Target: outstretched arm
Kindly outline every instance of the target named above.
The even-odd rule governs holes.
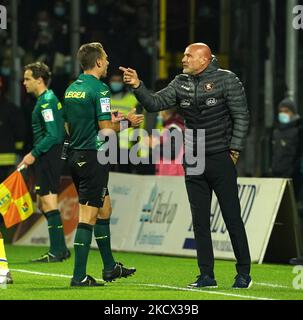
[[[136,71],[136,70],[129,68],[122,67],[118,68],[123,72],[123,80],[125,84],[130,85],[133,89],[137,99],[143,106],[148,112],[158,112],[162,110],[173,108],[177,105],[177,97],[175,87],[175,80],[172,81],[167,87],[162,90],[158,92],[153,94],[149,92],[149,91],[140,80]]]

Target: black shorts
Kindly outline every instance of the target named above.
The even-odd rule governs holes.
[[[61,158],[62,145],[54,145],[47,153],[43,154],[39,157],[37,159],[34,166],[35,170],[35,174],[36,184],[35,189],[37,194],[41,196],[47,195],[51,193],[54,194],[58,194],[59,189],[60,185],[60,177],[64,162]]]
[[[83,205],[87,205],[98,208],[102,207],[105,196],[108,195],[108,191],[107,187],[109,175],[109,165],[101,165],[97,160],[97,151],[91,150],[71,150],[68,159],[70,169],[73,181],[77,190],[79,197],[79,203]]]

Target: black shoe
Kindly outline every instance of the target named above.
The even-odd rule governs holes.
[[[292,265],[303,265],[303,256],[301,256],[299,257],[293,258],[289,260],[289,263]]]
[[[71,253],[69,249],[66,249],[66,251],[63,255],[63,260],[69,259],[71,257]]]
[[[12,276],[10,272],[9,271],[6,275],[6,278],[7,284],[13,284],[13,281]]]
[[[102,276],[104,281],[110,282],[114,280],[123,277],[127,278],[126,277],[130,276],[136,272],[136,269],[132,267],[130,268],[128,268],[124,267],[122,263],[118,262],[117,262],[113,270],[109,271],[104,271],[103,269]]]
[[[40,257],[36,259],[31,260],[31,262],[37,262],[48,263],[61,262],[69,258],[70,258],[71,254],[69,250],[67,249],[64,253],[59,255],[55,255],[49,252],[46,253]]]
[[[200,275],[198,276],[196,281],[192,283],[187,286],[189,288],[218,288],[216,280],[208,275]]]
[[[239,274],[235,277],[235,281],[232,287],[232,288],[237,289],[249,289],[253,283],[251,277],[249,275],[245,275]]]
[[[92,277],[88,275],[86,275],[86,277],[81,281],[77,281],[73,279],[71,279],[71,281],[70,286],[75,287],[95,287],[104,286],[104,283],[97,283],[97,281]]]

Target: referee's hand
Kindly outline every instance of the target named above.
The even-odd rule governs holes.
[[[132,111],[127,114],[127,120],[130,121],[132,127],[139,127],[140,125],[144,120],[144,115],[142,114],[136,114],[136,110],[135,107]]]
[[[31,152],[29,153],[28,154],[24,156],[23,160],[21,161],[17,167],[18,168],[19,168],[23,165],[27,166],[26,167],[31,165],[35,162],[35,158],[31,153]]]

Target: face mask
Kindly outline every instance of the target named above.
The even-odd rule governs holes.
[[[9,76],[10,74],[10,68],[8,67],[2,67],[1,70],[1,74],[4,76]]]
[[[38,24],[41,29],[46,29],[48,26],[49,25],[47,21],[39,21]]]
[[[59,16],[63,16],[65,13],[65,8],[62,6],[57,6],[59,7],[55,7],[54,10],[55,15]]]
[[[87,12],[92,15],[93,15],[97,14],[98,10],[97,6],[95,5],[89,5],[87,8]]]
[[[290,122],[290,117],[287,113],[281,112],[278,115],[278,119],[281,124],[286,124]]]
[[[111,82],[110,85],[111,90],[114,92],[118,92],[122,91],[123,87],[124,87],[123,83],[119,82]]]

